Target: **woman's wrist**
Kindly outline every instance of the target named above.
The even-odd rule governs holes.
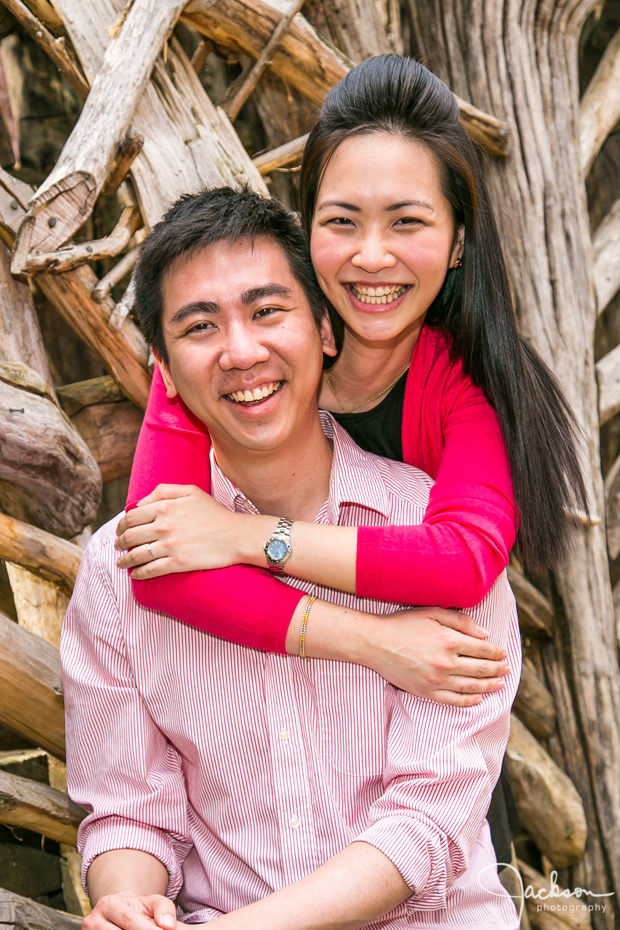
[[[278,523],[278,518],[260,514],[253,515],[243,515],[244,519],[243,524],[240,524],[235,544],[236,563],[251,565],[262,568],[268,567],[264,547],[268,540],[274,532]]]

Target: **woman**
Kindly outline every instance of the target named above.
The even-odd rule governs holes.
[[[395,56],[381,56],[358,65],[330,93],[305,149],[301,175],[301,210],[319,283],[331,304],[341,353],[325,377],[320,400],[364,447],[415,464],[437,479],[422,527],[350,528],[294,524],[287,573],[366,596],[406,603],[469,606],[480,600],[506,565],[518,526],[522,559],[536,570],[553,566],[565,552],[571,529],[570,510],[587,507],[569,410],[549,370],[517,332],[500,244],[477,152],[460,123],[457,105],[447,87],[417,62]],[[131,549],[119,563],[132,568],[137,599],[226,638],[272,650],[297,652],[300,616],[307,599],[255,569],[238,567],[194,576],[171,575],[145,584],[140,580],[167,572],[226,566],[237,562],[265,566],[264,546],[280,515],[250,518],[225,512],[199,491],[166,488],[151,495],[120,523],[119,548]],[[159,482],[194,483],[195,456],[204,459],[207,441],[178,405],[166,405],[161,383],[156,379],[136,458],[129,499],[138,500]],[[403,633],[394,632],[387,662],[381,649],[371,658],[329,638],[328,605],[314,604],[305,648],[309,655],[360,660],[398,684],[427,697],[423,681],[401,681]],[[463,703],[480,700],[480,692],[501,686],[501,665],[489,659],[481,677],[475,638],[459,641],[451,678],[433,697]],[[253,595],[248,604],[229,604],[226,598],[227,571],[247,572],[246,587]],[[406,660],[415,666],[429,642],[427,633],[415,641],[414,622]],[[170,541],[181,532],[187,540],[177,556]],[[167,442],[173,469],[160,468]],[[438,633],[433,649],[445,657]],[[151,441],[159,458],[148,455]],[[451,614],[440,618],[457,626]]]

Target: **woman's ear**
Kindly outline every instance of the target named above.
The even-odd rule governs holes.
[[[170,370],[167,364],[162,359],[154,349],[152,349],[153,354],[159,366],[166,390],[166,396],[170,399],[174,399],[178,394],[177,390],[174,384]]]
[[[462,259],[464,247],[465,231],[464,226],[461,225],[457,228],[453,247],[450,259],[450,266],[453,267],[454,263],[457,259]]]
[[[325,309],[320,326],[320,332],[323,350],[323,353],[331,357],[336,356],[338,353],[330,319],[327,311]]]

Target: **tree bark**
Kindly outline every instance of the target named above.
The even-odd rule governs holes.
[[[577,44],[584,19],[594,8],[596,0],[507,0],[501,6],[491,0],[475,0],[446,7],[439,16],[435,5],[425,0],[416,4],[417,40],[425,56],[438,63],[455,91],[485,111],[504,117],[515,140],[510,159],[495,163],[491,175],[519,315],[522,325],[565,386],[588,441],[586,479],[594,511],[602,514],[604,497],[599,454],[599,423],[593,349],[596,316],[587,207],[578,150]],[[560,711],[554,748],[583,799],[590,833],[585,859],[574,871],[575,884],[601,891],[620,888],[620,786],[616,775],[620,768],[620,676],[615,645],[616,635],[603,524],[584,527],[565,566],[555,573],[557,613],[566,618],[555,624],[553,640],[543,649],[550,674],[548,685]],[[613,926],[612,908],[620,915],[616,897],[604,917],[596,916],[598,927]],[[467,32],[460,31],[460,22],[467,22]]]
[[[8,824],[37,832],[58,842],[76,845],[77,829],[86,812],[70,800],[66,794],[35,781],[5,772],[0,772],[0,823]]]
[[[22,897],[0,888],[0,927],[4,930],[80,930],[81,924],[81,919],[37,903],[28,898]]]

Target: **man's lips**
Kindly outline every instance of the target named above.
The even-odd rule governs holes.
[[[238,390],[225,395],[226,399],[235,403],[247,406],[258,404],[279,391],[283,387],[284,381],[271,381],[249,389]]]
[[[387,305],[392,303],[396,300],[401,297],[410,289],[411,285],[401,284],[392,285],[388,284],[373,286],[359,284],[347,283],[344,285],[356,299],[363,304],[376,305]]]

